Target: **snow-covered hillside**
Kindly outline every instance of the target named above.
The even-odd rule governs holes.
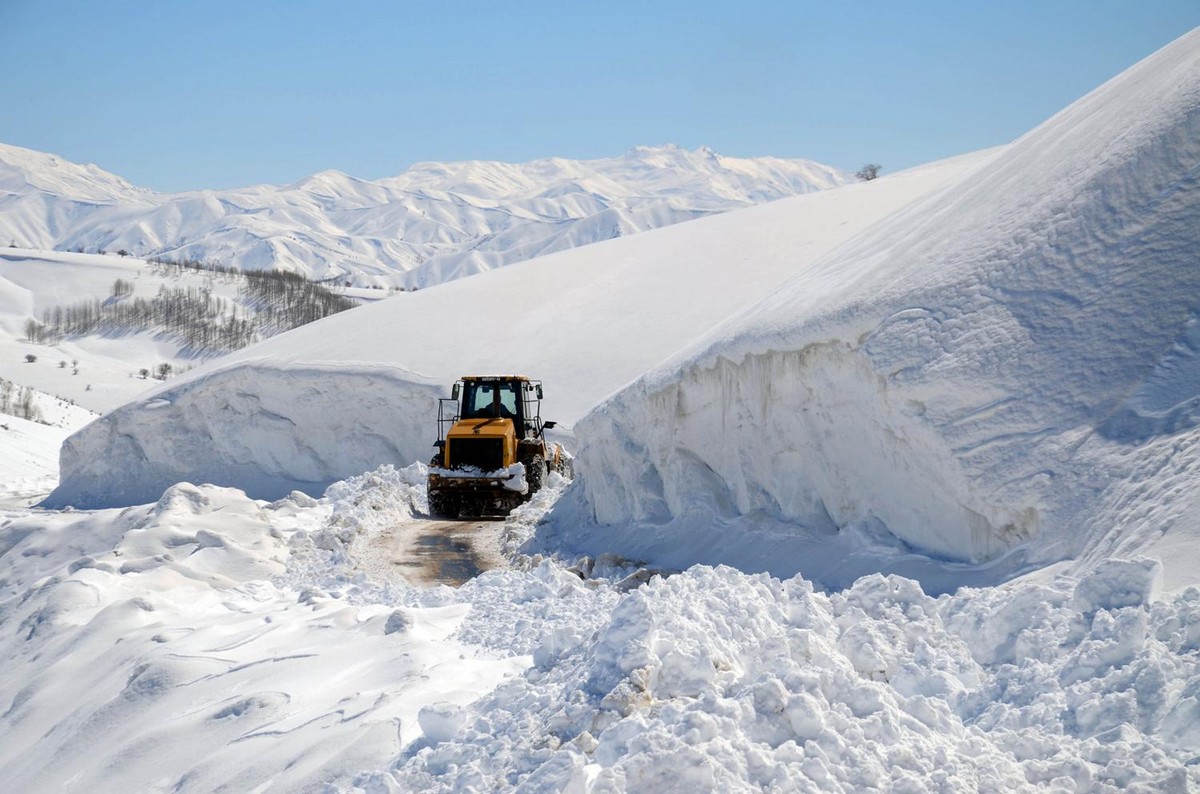
[[[131,257],[0,248],[0,378],[64,398],[99,413],[123,405],[155,384],[154,378],[165,365],[174,377],[227,351],[216,333],[208,346],[187,341],[198,330],[232,331],[238,344],[276,332],[279,325],[267,313],[272,302],[248,287],[248,279],[184,267],[151,263]],[[167,308],[155,304],[178,302],[175,332],[153,319],[140,327],[101,321],[88,332],[76,331],[30,340],[28,324],[45,322],[47,312],[58,310],[69,316],[71,309],[97,303],[106,311],[121,311],[140,301],[152,303],[153,313],[165,313]],[[382,299],[389,291],[339,289],[358,302]],[[225,312],[204,317],[196,307],[207,297]],[[121,295],[114,294],[119,283]]]
[[[947,587],[979,576],[922,559],[991,565],[986,576],[997,578],[1063,558],[1080,558],[1088,565],[1112,555],[1150,554],[1163,560],[1169,590],[1196,583],[1200,551],[1200,428],[1200,260],[1200,32],[1190,34],[1062,111],[951,188],[915,203],[819,260],[798,264],[793,278],[774,294],[601,406],[577,427],[583,485],[563,521],[582,547],[611,549],[678,567],[696,562],[734,562],[741,567],[808,576],[837,587],[880,568],[920,575],[929,587]],[[583,518],[622,529],[578,525]]]
[[[402,465],[429,458],[435,436],[436,401],[456,378],[468,373],[519,372],[546,381],[544,417],[570,426],[598,402],[706,331],[726,316],[771,292],[796,269],[911,201],[978,167],[997,153],[987,151],[876,180],[794,198],[557,254],[417,292],[409,292],[284,334],[196,370],[104,418],[64,446],[63,482],[51,503],[84,506],[148,502],[177,480],[232,485],[260,498],[277,498],[296,488],[318,496],[329,483],[387,463]]]
[[[691,152],[672,146],[636,148],[621,157],[589,161],[549,159],[522,164],[479,162],[418,164],[396,177],[369,182],[334,171],[324,171],[288,186],[258,186],[235,190],[160,194],[136,187],[91,165],[81,166],[52,155],[0,144],[0,240],[24,247],[92,252],[126,250],[136,255],[210,260],[242,269],[282,269],[361,286],[427,286],[550,253],[750,205],[845,184],[850,178],[835,169],[805,160],[727,158],[704,148]]]
[[[57,484],[59,471],[59,450],[64,439],[95,418],[95,414],[79,406],[28,387],[21,387],[0,377],[0,506],[38,501]]]

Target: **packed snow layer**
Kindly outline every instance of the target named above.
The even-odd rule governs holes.
[[[847,184],[851,178],[833,168],[805,160],[728,158],[704,148],[691,153],[674,146],[636,148],[621,157],[586,162],[552,158],[518,165],[496,162],[420,163],[396,177],[372,182],[325,170],[288,186],[259,186],[235,190],[160,194],[137,188],[93,165],[81,166],[50,155],[0,144],[0,239],[28,247],[96,251],[127,250],[141,256],[187,257],[245,269],[282,269],[358,285],[423,287],[546,254],[771,200]]]
[[[582,485],[563,519],[568,545],[615,550],[673,565],[736,560],[743,569],[805,574],[840,587],[881,565],[922,567],[920,559],[992,564],[997,579],[1038,563],[1078,555],[1090,560],[1153,551],[1165,561],[1169,589],[1198,581],[1200,416],[1200,262],[1200,30],[1184,37],[1059,113],[955,185],[915,202],[820,259],[796,263],[794,278],[763,301],[600,406],[577,427]],[[937,588],[954,585],[943,565],[925,580]]]
[[[236,486],[259,498],[276,498],[295,488],[319,495],[329,483],[387,462],[402,465],[431,458],[438,401],[454,379],[467,374],[521,373],[545,381],[543,417],[569,426],[602,400],[733,313],[772,291],[801,264],[811,261],[878,220],[997,155],[992,151],[947,161],[880,180],[794,198],[550,256],[421,291],[406,293],[274,337],[193,372],[104,417],[63,446],[63,482],[49,504],[106,507],[152,501],[168,485],[180,480]]]
[[[261,497],[276,498],[298,489],[319,495],[331,482],[378,467],[382,462],[401,463],[431,457],[436,424],[430,412],[444,388],[387,370],[329,366],[278,368],[263,365],[222,369],[205,378],[193,379],[106,415],[66,441],[62,448],[62,483],[47,503],[98,506],[141,504],[178,481],[231,484]]]
[[[459,588],[416,588],[366,575],[358,560],[381,532],[418,532],[413,516],[424,509],[420,464],[401,471],[388,466],[333,486],[320,501],[296,494],[270,504],[215,486],[175,485],[153,505],[91,512],[0,511],[0,777],[12,790],[333,791],[639,791],[643,790],[1188,791],[1200,785],[1200,591],[1162,596],[1162,566],[1147,559],[1108,560],[1085,572],[931,597],[911,578],[870,575],[842,592],[820,593],[807,581],[700,566],[670,577],[628,576],[612,559],[582,560],[568,568],[553,560],[521,559],[513,569],[487,572]],[[537,512],[507,522],[519,536],[540,518]]]

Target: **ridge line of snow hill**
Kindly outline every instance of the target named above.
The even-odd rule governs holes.
[[[547,394],[541,415],[567,429],[595,405],[738,310],[770,293],[801,264],[817,257],[898,208],[997,155],[990,151],[847,187],[801,196],[559,253],[357,308],[269,339],[194,370],[84,429],[62,448],[62,483],[47,504],[85,506],[126,504],[152,500],[168,484],[180,480],[238,487],[256,498],[272,498],[296,488],[318,496],[329,481],[353,476],[384,463],[402,465],[430,459],[437,400],[457,377],[467,373],[520,372],[543,380]],[[363,450],[349,450],[351,437],[365,438]],[[343,362],[338,369],[325,368],[325,362]],[[269,406],[260,416],[254,405]]]
[[[284,269],[365,287],[424,287],[620,234],[632,234],[710,214],[846,184],[852,179],[836,169],[806,160],[723,158],[708,150],[690,152],[672,146],[637,149],[621,157],[584,161],[550,159],[521,164],[482,162],[417,164],[396,177],[367,181],[328,169],[285,186],[261,185],[237,189],[158,193],[136,187],[91,165],[81,166],[50,155],[0,144],[0,239],[39,249],[129,250],[142,257],[190,258],[250,269]],[[603,213],[618,214],[620,224],[604,222]]]
[[[1043,562],[1081,554],[1093,561],[1109,554],[1151,552],[1162,537],[1168,587],[1196,581],[1195,554],[1177,554],[1200,534],[1195,476],[1200,408],[1200,266],[1200,31],[1193,31],[1084,97],[1015,142],[981,170],[908,206],[820,259],[798,267],[789,283],[597,408],[577,426],[580,479],[544,540],[584,549],[595,546],[672,566],[735,561],[740,567],[843,584],[866,571],[908,566],[929,587],[952,586],[957,577],[941,563],[990,563],[994,579]],[[696,536],[696,529],[734,523],[743,529]],[[756,527],[763,543],[750,543],[744,533]]]

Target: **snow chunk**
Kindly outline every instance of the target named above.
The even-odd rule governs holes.
[[[1143,558],[1131,561],[1114,559],[1102,561],[1078,583],[1073,594],[1073,606],[1082,612],[1090,614],[1102,609],[1110,610],[1133,606],[1145,606],[1157,599],[1161,590],[1163,570],[1162,562]]]

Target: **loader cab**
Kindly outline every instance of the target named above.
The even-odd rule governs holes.
[[[513,419],[517,426],[523,426],[524,416],[522,394],[524,383],[517,380],[472,379],[464,381],[461,397],[461,419],[489,418]]]
[[[457,421],[479,419],[511,419],[517,439],[541,439],[544,429],[554,425],[550,422],[542,422],[540,409],[543,392],[541,383],[522,376],[466,376],[453,385],[450,399],[443,401],[439,408],[439,440],[444,438],[447,430]]]

